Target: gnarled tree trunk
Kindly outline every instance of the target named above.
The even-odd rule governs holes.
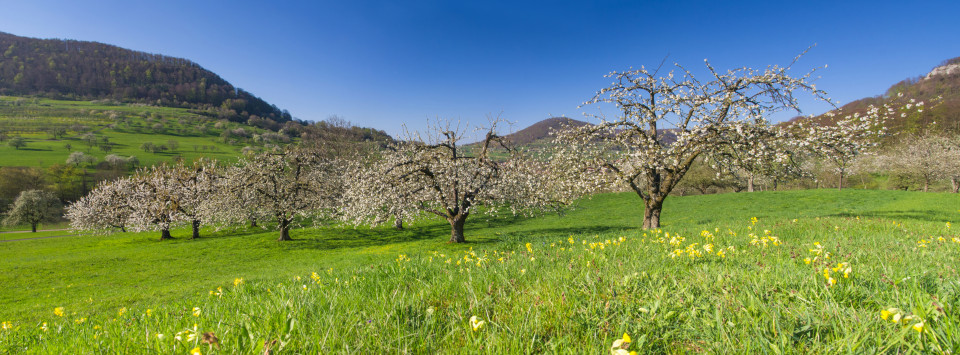
[[[451,234],[450,243],[465,243],[464,231],[465,221],[468,214],[460,214],[455,216],[447,218],[451,226]]]
[[[649,199],[645,201],[644,218],[642,228],[645,229],[653,229],[660,228],[660,217],[662,209],[662,200]]]
[[[161,241],[171,239],[173,239],[170,232],[169,228],[164,228],[162,229],[161,230],[161,235],[160,239]]]
[[[193,220],[192,223],[192,239],[196,239],[200,238],[199,230],[201,222],[200,220]]]
[[[280,236],[277,241],[288,241],[292,240],[289,233],[292,221],[284,219],[279,221]]]

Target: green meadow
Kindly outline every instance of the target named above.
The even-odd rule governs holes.
[[[253,127],[219,120],[194,113],[187,109],[128,104],[111,104],[87,101],[74,101],[0,96],[0,129],[7,137],[0,145],[0,166],[48,167],[54,164],[64,164],[71,152],[79,151],[93,156],[101,163],[108,154],[137,157],[141,165],[148,166],[180,158],[190,161],[199,157],[209,157],[224,161],[234,161],[245,145],[259,146],[239,138],[233,145],[223,140],[220,135],[224,130],[242,128],[252,133],[262,133],[266,131]],[[108,152],[100,149],[99,145],[87,144],[82,137],[88,133],[93,134],[99,139],[107,139],[111,148]],[[140,148],[146,142],[169,146],[171,141],[175,142],[176,148],[148,153]],[[27,145],[18,149],[8,145],[7,139],[15,136],[23,137]],[[62,136],[54,135],[49,131],[54,128],[66,130]]]
[[[190,240],[188,230],[174,231],[175,240],[159,242],[157,233],[121,233],[0,242],[0,322],[0,352],[13,353],[407,353],[613,353],[620,350],[642,353],[957,353],[960,349],[960,198],[952,194],[869,190],[807,190],[670,197],[666,202],[662,230],[638,230],[642,216],[639,198],[629,193],[596,195],[563,214],[531,218],[470,216],[465,245],[448,244],[449,226],[438,220],[417,221],[400,232],[391,228],[307,227],[293,231],[291,242],[276,242],[276,231],[244,227],[204,231],[202,239]]]

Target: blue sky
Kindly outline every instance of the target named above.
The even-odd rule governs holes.
[[[581,118],[586,110],[576,107],[610,82],[602,76],[610,71],[658,64],[664,59],[700,69],[705,58],[720,69],[786,64],[807,47],[817,45],[796,67],[796,74],[827,64],[816,84],[841,103],[881,94],[896,81],[924,74],[945,59],[960,56],[960,28],[955,27],[960,1],[759,1],[755,2],[657,1],[477,1],[178,1],[0,1],[0,31],[30,37],[90,40],[148,52],[187,58],[302,119],[321,120],[336,113],[357,125],[383,129],[396,136],[404,122],[412,129],[423,129],[429,119],[440,118],[484,123],[489,115],[501,114],[519,129],[553,115]],[[828,108],[825,104],[804,100],[804,114],[821,113]]]

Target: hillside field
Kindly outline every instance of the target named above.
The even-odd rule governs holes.
[[[137,157],[140,165],[148,166],[172,161],[177,157],[190,161],[201,156],[226,161],[235,161],[244,145],[262,146],[238,137],[232,145],[220,137],[223,131],[242,128],[252,134],[266,132],[261,129],[236,123],[218,120],[193,113],[187,109],[129,104],[116,104],[88,101],[76,101],[0,96],[0,132],[6,136],[0,144],[0,166],[48,167],[54,164],[63,164],[72,152],[79,151],[93,156],[101,163],[108,154]],[[89,132],[101,140],[106,138],[111,149],[107,152],[99,148],[100,144],[88,144],[82,137]],[[141,149],[142,143],[149,142],[159,145],[170,145],[171,140],[177,143],[175,148],[160,151],[148,152]],[[8,145],[9,139],[16,136],[23,137],[27,145],[18,149]],[[54,128],[64,129],[63,136],[54,136],[50,131]]]
[[[245,228],[204,232],[203,239],[189,240],[187,230],[174,231],[174,241],[157,242],[158,233],[125,233],[0,242],[0,353],[264,353],[268,349],[277,353],[608,353],[621,349],[643,353],[840,353],[911,352],[958,353],[960,346],[960,197],[954,194],[847,189],[703,195],[667,198],[662,230],[640,231],[642,212],[639,198],[631,193],[597,195],[562,216],[551,215],[534,218],[471,216],[467,223],[467,244],[448,244],[449,226],[439,220],[421,220],[399,232],[390,228],[311,227],[292,231],[293,242],[275,242],[275,231]]]

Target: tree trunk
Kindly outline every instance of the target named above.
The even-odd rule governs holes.
[[[252,218],[250,220],[250,227],[257,227],[257,220]]]
[[[927,179],[924,180],[923,192],[928,192],[929,184],[929,180]]]
[[[653,229],[660,228],[660,216],[662,208],[662,200],[658,201],[653,199],[645,200],[645,205],[643,225],[643,229]]]
[[[165,240],[172,239],[172,237],[168,228],[165,228],[161,230],[161,235],[160,239],[161,241]]]
[[[844,180],[844,176],[842,172],[839,174],[838,185],[838,190],[842,190]]]
[[[402,217],[398,216],[395,216],[394,224],[394,228],[397,230],[403,230],[403,221]]]
[[[752,174],[748,177],[747,182],[747,192],[753,192],[755,191],[754,186],[754,177]]]
[[[200,220],[193,220],[192,223],[192,230],[193,234],[192,235],[192,239],[199,239],[200,237],[199,230],[201,222]]]
[[[288,241],[292,240],[292,239],[289,234],[290,227],[291,221],[287,220],[282,220],[279,225],[280,231],[280,236],[278,240],[279,241]]]
[[[36,233],[37,231],[37,223],[31,223],[31,227],[32,233]]]
[[[951,177],[952,189],[953,187],[952,192],[955,193],[960,193],[960,177]]]
[[[451,234],[450,243],[465,243],[464,228],[465,222],[467,215],[462,214],[448,219],[449,224],[450,222],[451,228]]]

